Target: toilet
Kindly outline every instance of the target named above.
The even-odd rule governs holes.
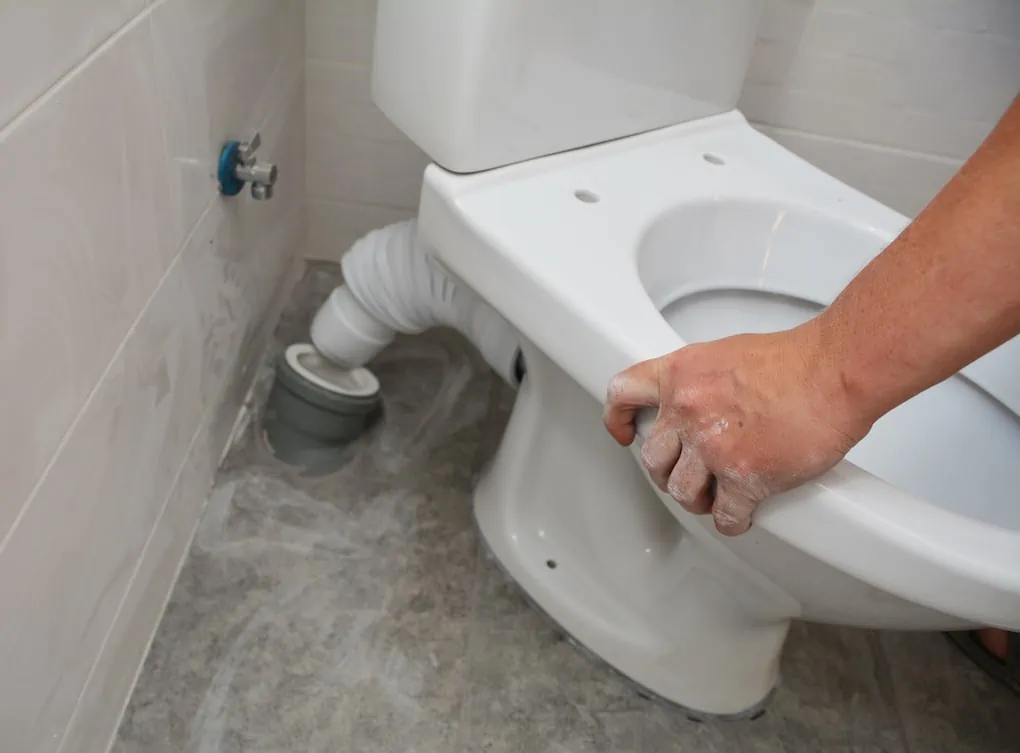
[[[416,233],[435,263],[501,315],[516,335],[526,372],[500,448],[478,484],[474,504],[479,533],[501,566],[567,634],[645,690],[701,715],[737,717],[758,713],[779,679],[780,656],[793,619],[884,629],[951,630],[986,625],[1020,629],[1020,495],[1014,470],[1020,463],[1020,343],[1012,341],[883,418],[845,461],[816,481],[761,504],[749,533],[733,539],[716,534],[710,518],[691,515],[651,484],[641,466],[638,447],[619,448],[602,428],[602,406],[610,377],[631,365],[696,342],[742,332],[767,332],[795,326],[823,308],[907,223],[906,218],[806,163],[752,128],[735,107],[753,46],[758,9],[755,0],[428,0],[379,0],[373,66],[373,97],[384,113],[434,160],[425,173]]]

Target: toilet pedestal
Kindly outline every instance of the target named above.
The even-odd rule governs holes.
[[[749,716],[757,712],[777,681],[780,654],[795,603],[730,553],[708,532],[686,532],[653,491],[629,452],[615,444],[602,427],[600,404],[538,350],[525,341],[522,345],[528,371],[501,446],[475,492],[475,513],[480,531],[495,557],[533,601],[576,640],[649,692],[702,715]]]

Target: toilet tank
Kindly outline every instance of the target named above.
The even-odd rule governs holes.
[[[720,113],[736,106],[754,41],[760,0],[378,0],[372,79],[373,99],[390,120],[440,165],[453,172],[475,172]]]

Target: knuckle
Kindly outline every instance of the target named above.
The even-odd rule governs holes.
[[[684,506],[690,503],[691,496],[682,480],[678,479],[674,476],[671,476],[666,485],[666,490],[673,499]]]
[[[747,489],[753,486],[758,477],[757,464],[747,457],[738,456],[728,458],[723,473],[724,477],[742,489]]]
[[[658,458],[650,446],[650,443],[646,442],[642,448],[641,453],[641,459],[643,467],[651,474],[657,474],[660,470],[663,464],[660,458]]]

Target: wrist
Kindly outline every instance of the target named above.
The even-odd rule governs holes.
[[[810,382],[835,426],[856,442],[868,433],[873,425],[888,409],[883,406],[880,387],[858,357],[862,351],[855,347],[848,332],[826,311],[795,329]]]

